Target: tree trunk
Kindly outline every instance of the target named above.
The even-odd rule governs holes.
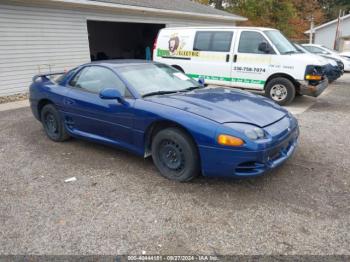
[[[223,0],[213,0],[213,2],[215,6],[216,9],[218,9],[222,10],[223,8]]]

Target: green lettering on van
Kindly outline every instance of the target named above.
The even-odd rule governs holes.
[[[161,49],[157,49],[157,56],[159,57],[170,56],[170,51],[168,50]]]
[[[222,77],[216,76],[200,75],[196,74],[187,74],[190,78],[194,78],[199,79],[197,78],[203,77],[204,79],[211,80],[224,81],[228,82],[245,83],[250,84],[265,85],[266,81],[260,80],[249,79],[239,78]]]

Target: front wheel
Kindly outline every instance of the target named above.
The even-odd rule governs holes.
[[[198,176],[200,172],[200,163],[197,148],[191,137],[179,128],[168,128],[158,132],[153,139],[152,144],[152,156],[154,163],[159,170],[161,175],[171,180],[182,182],[186,182],[191,180]]]
[[[289,79],[281,77],[280,77],[272,79],[268,82],[265,89],[265,93],[267,97],[268,97],[280,105],[287,105],[291,103],[294,99],[296,94],[295,86],[294,85]]]

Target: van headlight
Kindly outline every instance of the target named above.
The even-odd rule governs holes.
[[[320,66],[309,65],[306,67],[305,76],[305,80],[316,81],[321,81],[323,79],[324,71],[324,67]]]

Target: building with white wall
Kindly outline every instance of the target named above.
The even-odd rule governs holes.
[[[231,14],[187,0],[47,0],[1,0],[0,5],[0,96],[26,92],[33,75],[50,71],[62,71],[93,60],[102,59],[145,58],[145,47],[152,47],[159,29],[174,26],[196,26],[200,25],[219,26],[233,26],[238,21],[244,21],[246,18]]]
[[[314,28],[314,43],[323,45],[333,50],[335,41],[338,22],[338,18],[327,23],[318,26]],[[341,17],[340,28],[340,40],[337,44],[338,51],[350,51],[350,14]],[[310,29],[304,33],[310,34]]]

